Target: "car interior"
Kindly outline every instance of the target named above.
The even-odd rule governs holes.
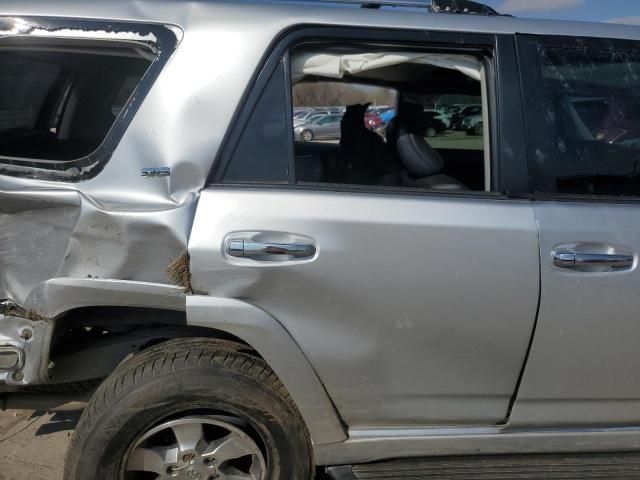
[[[474,104],[482,104],[483,113],[487,112],[484,91],[484,68],[481,59],[464,55],[417,52],[392,52],[336,47],[303,47],[294,50],[292,60],[292,78],[294,86],[294,108],[314,106],[296,104],[297,92],[303,88],[319,90],[317,85],[339,82],[350,87],[362,97],[376,87],[394,92],[393,118],[377,128],[370,128],[364,121],[372,102],[349,103],[347,94],[338,106],[344,109],[339,140],[310,142],[295,138],[295,170],[298,183],[321,183],[413,188],[446,191],[489,191],[488,171],[489,167],[488,146],[484,141],[484,135],[474,139],[463,132],[454,132],[449,124],[427,133],[433,121],[434,103],[444,98],[470,98]]]
[[[153,54],[145,50],[117,42],[101,43],[88,41],[85,45],[74,44],[72,48],[61,42],[49,41],[46,47],[23,39],[19,46],[3,43],[0,47],[0,138],[0,156],[58,161],[73,160],[89,155],[98,148],[154,58]]]

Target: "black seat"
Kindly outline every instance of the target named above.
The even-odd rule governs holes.
[[[457,180],[441,173],[444,165],[444,161],[440,154],[427,143],[423,137],[400,127],[398,131],[396,143],[398,154],[406,170],[402,176],[402,185],[409,187],[415,187],[442,190],[467,190],[466,186]]]
[[[396,116],[389,121],[386,127],[385,135],[387,143],[397,157],[397,142],[399,134],[401,128],[409,132],[419,134],[419,125],[423,110],[423,106],[402,100],[398,103]]]
[[[371,131],[365,125],[365,114],[369,104],[355,104],[347,106],[341,124],[340,154],[342,159],[341,163],[349,173],[345,183],[364,184],[379,184],[385,176],[391,172],[393,165],[389,150],[384,141],[378,134]]]

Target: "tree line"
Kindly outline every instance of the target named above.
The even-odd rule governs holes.
[[[338,106],[343,106],[361,103],[369,103],[377,105],[391,105],[395,104],[396,98],[396,94],[395,90],[380,87],[334,82],[324,82],[310,83],[296,84],[293,88],[293,106],[299,107]]]

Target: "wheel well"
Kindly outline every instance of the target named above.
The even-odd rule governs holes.
[[[106,377],[123,360],[132,354],[138,353],[150,347],[174,338],[189,337],[209,338],[218,340],[232,346],[235,350],[259,356],[255,349],[239,338],[221,330],[187,325],[185,312],[150,308],[110,307],[86,307],[73,310],[56,319],[51,341],[49,378],[54,383],[65,383],[92,380]]]

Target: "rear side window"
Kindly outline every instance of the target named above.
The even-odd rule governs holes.
[[[32,130],[36,127],[39,112],[61,72],[60,66],[28,58],[16,52],[6,52],[0,52],[0,130],[4,136],[10,135],[11,131],[21,130],[25,131]]]
[[[525,98],[530,99],[525,106],[528,124],[530,175],[533,191],[564,194],[637,197],[640,193],[640,52],[629,49],[626,43],[599,41],[592,44],[574,40],[567,45],[529,45],[528,55],[536,55],[536,69],[524,78]]]
[[[0,174],[50,180],[79,181],[94,177],[104,167],[152,85],[176,47],[181,36],[180,30],[170,26],[57,18],[13,17],[0,17],[0,31],[17,33],[0,36]]]
[[[245,126],[237,140],[229,141],[235,148],[220,180],[225,183],[288,183],[312,187],[361,186],[419,190],[460,191],[490,191],[490,152],[484,135],[489,131],[489,107],[486,68],[492,61],[483,54],[443,53],[436,49],[417,49],[408,45],[382,49],[374,45],[351,46],[332,42],[303,42],[290,50],[281,61],[251,113],[239,122]]]
[[[103,141],[121,110],[149,67],[151,60],[132,49],[90,46],[81,43],[62,47],[26,45],[22,47],[0,49],[0,156],[20,158],[67,161],[84,157],[94,152]]]

